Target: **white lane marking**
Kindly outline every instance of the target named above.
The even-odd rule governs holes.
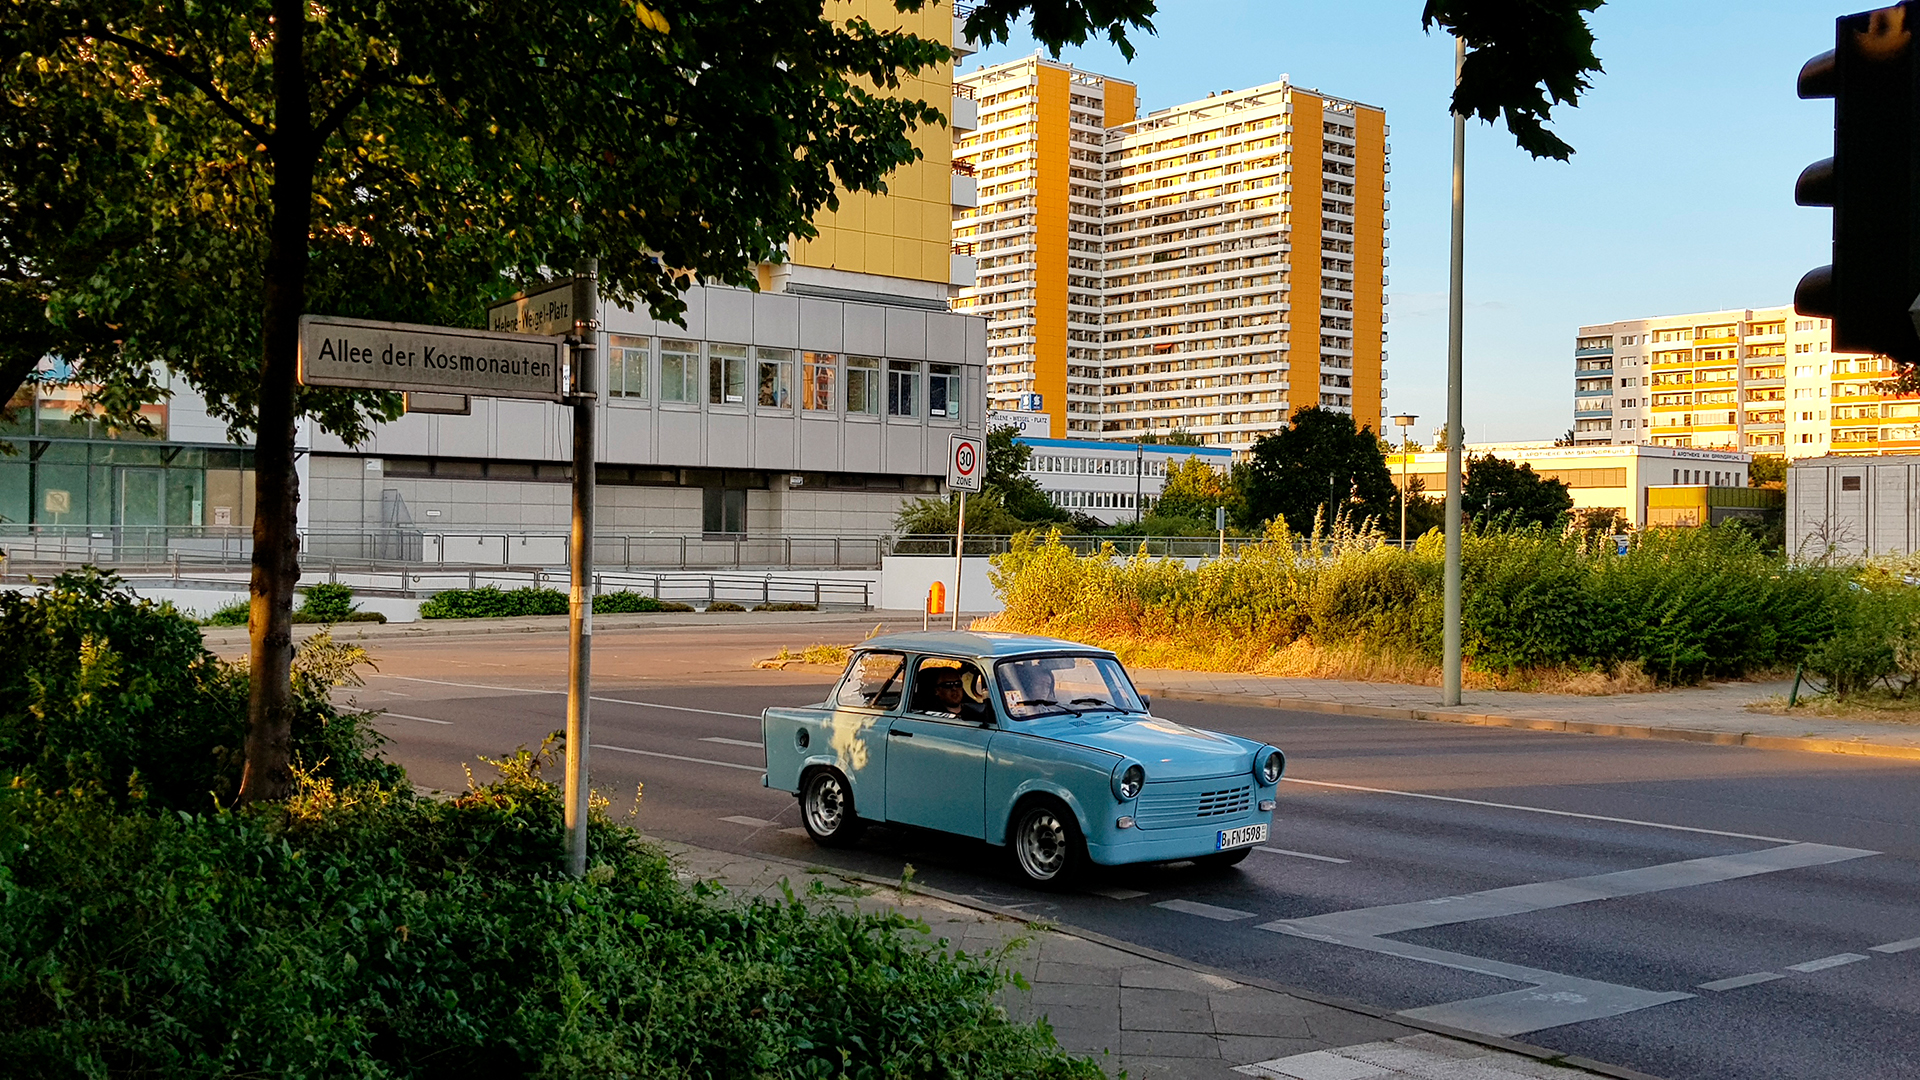
[[[1152,906],[1169,910],[1224,922],[1231,922],[1255,917],[1255,913],[1184,900],[1176,899],[1156,903]]]
[[[804,838],[809,838],[809,835],[803,827],[792,827],[779,830],[780,834]]]
[[[1893,954],[1908,951],[1920,947],[1920,937],[1916,937],[1871,947],[1867,951],[1888,954]]]
[[[1590,876],[1507,887],[1423,901],[1349,910],[1265,924],[1263,929],[1334,933],[1345,936],[1381,937],[1424,928],[1523,914],[1595,901],[1670,890],[1852,860],[1879,854],[1872,851],[1815,844],[1791,844],[1747,853],[1701,858]]]
[[[1415,798],[1581,819],[1783,844],[1796,843],[1791,839],[1677,825],[1634,819],[1591,814],[1514,804],[1510,804],[1425,793],[1310,780],[1288,776],[1283,778],[1283,782],[1304,784],[1314,786]]]
[[[498,686],[374,673],[370,677],[397,679],[415,682],[491,691],[565,696],[567,691],[519,687]],[[591,701],[622,704],[655,709],[756,720],[762,719],[759,714],[745,714],[599,696],[592,696]]]
[[[1842,953],[1797,964],[1786,966],[1786,970],[1804,973],[1810,973],[1857,962],[1868,960],[1867,956],[1857,953]]]
[[[722,821],[751,827],[762,828],[772,825],[773,822],[749,816],[726,816],[718,819]]]
[[[1105,888],[1088,890],[1091,894],[1118,901],[1135,899],[1149,894],[1143,891],[1123,888]]]
[[[637,749],[605,744],[590,744],[593,748],[617,752],[695,763],[711,765],[747,771],[764,772],[766,767],[758,765],[748,765]]]
[[[453,722],[443,720],[397,713],[382,710],[379,714],[381,716],[422,722],[439,725],[451,726]]]
[[[1781,979],[1785,976],[1772,972],[1758,972],[1699,984],[1697,989],[1719,992],[1760,984]]]
[[[719,744],[762,749],[764,743],[756,740],[752,741],[720,737],[703,737],[699,741]]]
[[[1273,854],[1337,864],[1347,864],[1351,860],[1272,847],[1260,846],[1253,850]]]

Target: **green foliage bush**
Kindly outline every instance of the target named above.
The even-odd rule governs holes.
[[[1833,635],[1809,652],[1804,668],[1836,696],[1845,699],[1882,684],[1896,696],[1903,696],[1920,677],[1920,592],[1902,582],[1879,581],[1841,594],[1844,603],[1838,604]]]
[[[948,955],[922,938],[927,928],[895,914],[847,914],[794,898],[734,904],[719,889],[679,883],[667,858],[602,817],[590,826],[594,867],[581,881],[561,876],[562,801],[525,751],[503,764],[501,780],[447,802],[313,784],[283,809],[198,815],[117,813],[103,800],[0,785],[0,1035],[9,1073],[39,1076],[481,1076],[1098,1078],[1094,1064],[1065,1056],[1042,1027],[1009,1023],[993,999],[1009,978],[997,955]]]
[[[1836,622],[1854,602],[1846,573],[1829,568],[1788,566],[1739,528],[1656,530],[1639,534],[1623,556],[1610,540],[1537,527],[1470,531],[1463,540],[1463,650],[1477,668],[1499,672],[1546,668],[1611,669],[1631,661],[1665,683],[1686,683],[1790,666],[1835,635]],[[1378,534],[1339,527],[1303,540],[1276,523],[1263,542],[1189,569],[1182,562],[1137,555],[1127,559],[1111,544],[1103,554],[1081,557],[1052,540],[1024,539],[996,559],[991,575],[1007,606],[1003,626],[1123,647],[1161,641],[1253,664],[1294,640],[1412,652],[1437,662],[1441,654],[1442,538],[1430,532],[1405,552],[1383,546]],[[1862,629],[1855,634],[1863,643],[1882,631]]]
[[[554,589],[527,587],[505,590],[490,585],[474,589],[456,589],[439,592],[420,605],[421,619],[471,618],[489,618],[567,614],[570,608],[567,595]]]
[[[672,602],[663,602],[654,597],[630,591],[623,590],[596,595],[593,600],[593,611],[597,614],[672,612],[685,612],[695,610],[689,605]]]
[[[202,621],[203,625],[220,626],[244,626],[249,624],[251,607],[250,600],[242,598],[215,610]]]
[[[818,610],[817,605],[811,603],[793,602],[774,602],[756,605],[753,610],[758,611],[781,612],[809,612]]]
[[[224,663],[206,649],[195,623],[167,605],[137,598],[113,575],[90,568],[61,575],[39,594],[0,593],[0,653],[10,660],[0,671],[0,773],[24,774],[50,790],[93,790],[123,806],[139,803],[170,809],[206,809],[237,791],[244,742],[247,684],[245,665]],[[366,714],[335,708],[328,695],[366,655],[322,635],[303,644],[295,662],[294,750],[323,777],[362,783],[398,775],[396,769],[371,757],[380,740]]]
[[[350,586],[334,583],[321,583],[306,587],[303,601],[298,611],[318,621],[344,621],[354,613],[353,592]]]
[[[739,604],[727,601],[717,601],[704,608],[708,612],[745,612],[747,608]]]

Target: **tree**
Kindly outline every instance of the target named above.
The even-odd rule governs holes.
[[[1384,522],[1396,503],[1393,483],[1377,438],[1371,430],[1357,427],[1351,415],[1307,405],[1296,411],[1287,427],[1254,443],[1250,460],[1234,477],[1242,500],[1241,525],[1254,528],[1278,516],[1296,533],[1310,532],[1317,517],[1324,510],[1328,519],[1341,515]]]
[[[1199,436],[1183,428],[1174,428],[1163,434],[1155,433],[1146,433],[1132,441],[1147,445],[1191,446],[1200,446],[1204,443]]]
[[[1787,478],[1787,459],[1781,455],[1755,454],[1752,460],[1749,471],[1749,486],[1757,488],[1783,489]]]
[[[302,416],[352,442],[400,409],[396,395],[299,388],[295,381],[299,316],[310,313],[460,324],[476,322],[484,304],[589,255],[600,259],[602,294],[672,320],[684,309],[679,294],[698,279],[743,285],[842,190],[883,190],[886,173],[914,157],[909,130],[942,119],[933,104],[894,97],[899,76],[951,58],[937,42],[823,18],[821,0],[677,0],[670,12],[623,0],[582,0],[561,10],[524,0],[448,5],[240,0],[162,6],[126,0],[0,0],[0,355],[0,399],[9,399],[45,355],[60,355],[84,373],[90,406],[111,426],[142,428],[139,406],[164,398],[163,368],[186,380],[237,433],[254,435],[256,468],[249,721],[242,800],[276,799],[289,792],[291,608],[298,567],[293,430]],[[1583,14],[1596,0],[1431,0],[1424,23],[1456,29],[1472,48],[1455,102],[1489,120],[1502,113],[1522,146],[1555,157],[1569,152],[1540,126],[1552,102],[1573,102],[1594,64]],[[1021,17],[1053,51],[1103,33],[1131,56],[1130,29],[1152,33],[1153,0],[983,0],[967,19],[969,37],[1002,40]],[[919,11],[928,0],[894,0],[901,11]]]
[[[1521,526],[1535,524],[1551,527],[1559,526],[1573,506],[1568,487],[1563,481],[1541,477],[1526,463],[1519,464],[1491,455],[1472,457],[1468,463],[1462,495],[1462,513],[1481,525]]]
[[[1424,482],[1418,476],[1410,476],[1408,482],[1406,517],[1408,539],[1412,540],[1434,529],[1443,529],[1445,521],[1445,505],[1444,490],[1433,496],[1426,495]],[[1382,523],[1383,527],[1397,536],[1399,507],[1396,502],[1390,518]]]
[[[1168,470],[1162,490],[1153,506],[1153,514],[1163,518],[1198,520],[1211,529],[1217,507],[1228,507],[1232,516],[1236,516],[1238,498],[1230,478],[1196,455],[1176,463]]]

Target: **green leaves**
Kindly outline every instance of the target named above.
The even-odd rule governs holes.
[[[1502,117],[1519,146],[1535,157],[1567,161],[1574,150],[1546,128],[1554,105],[1577,106],[1580,95],[1591,87],[1590,76],[1603,70],[1593,51],[1594,37],[1585,18],[1606,0],[1428,0],[1422,18],[1425,28],[1441,27],[1464,40],[1468,49],[1450,111],[1492,122]]]

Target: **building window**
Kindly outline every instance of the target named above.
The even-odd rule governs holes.
[[[961,419],[962,382],[959,366],[944,364],[930,364],[929,368],[928,391],[928,416],[954,420]]]
[[[757,349],[757,401],[760,408],[767,409],[792,410],[793,365],[793,353],[787,349]]]
[[[879,358],[849,355],[847,359],[847,412],[851,414],[878,415],[880,411],[880,363]]]
[[[647,373],[650,357],[649,338],[621,335],[609,335],[608,392],[609,396],[635,398],[645,400],[647,396]]]
[[[709,346],[709,402],[714,403],[745,404],[746,372],[748,348],[744,346],[713,344]]]
[[[808,352],[804,354],[802,389],[802,408],[811,411],[833,411],[836,406],[836,396],[837,354]]]
[[[887,378],[888,416],[913,417],[918,415],[916,407],[920,366],[917,362],[899,361],[888,361]]]
[[[660,398],[661,402],[697,402],[699,389],[699,356],[700,346],[698,342],[663,338],[661,343]]]
[[[746,490],[733,488],[703,487],[703,532],[709,534],[744,534],[746,530]]]

